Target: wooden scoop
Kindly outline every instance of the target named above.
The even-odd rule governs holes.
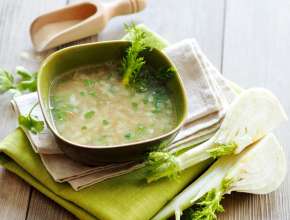
[[[54,47],[99,33],[105,26],[112,17],[138,12],[144,9],[146,5],[146,0],[118,0],[114,2],[104,4],[99,1],[87,1],[75,4],[69,5],[65,7],[42,15],[36,18],[31,25],[30,32],[32,42],[36,50],[40,52]]]

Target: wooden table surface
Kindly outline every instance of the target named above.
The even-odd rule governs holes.
[[[186,38],[193,37],[197,39],[203,49],[211,60],[221,71],[227,77],[245,87],[263,86],[273,91],[279,98],[290,116],[290,0],[179,0],[151,0],[147,9],[142,13],[132,16],[115,18],[99,36],[97,40],[110,39],[119,39],[123,34],[123,23],[133,20],[139,23],[144,23],[173,43]],[[39,14],[72,2],[72,0],[0,0],[0,66],[12,71],[18,65],[23,65],[31,70],[37,70],[39,63],[20,58],[21,52],[32,49],[28,33],[30,22]],[[76,219],[71,214],[38,192],[16,176],[0,167],[0,220],[7,220],[69,220]],[[285,182],[277,191],[268,195],[258,196],[234,193],[227,196],[223,202],[226,212],[219,216],[219,219],[238,220],[285,220],[290,219],[290,177],[288,174]],[[0,135],[1,139],[17,126],[9,105],[11,95],[0,95]],[[284,146],[289,160],[290,158],[290,128],[289,123],[281,127],[276,133],[280,141]]]

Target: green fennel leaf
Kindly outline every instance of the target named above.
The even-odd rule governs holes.
[[[184,215],[185,219],[198,220],[216,220],[217,218],[216,214],[224,211],[223,207],[220,203],[223,198],[223,196],[229,189],[233,181],[230,179],[224,179],[222,182],[221,186],[219,188],[215,188],[206,193],[203,197],[198,200],[192,207],[185,211]]]
[[[23,67],[21,66],[17,66],[16,69],[16,74],[17,74],[22,78],[20,79],[27,80],[31,79],[32,73],[31,73]]]
[[[206,151],[212,156],[215,160],[215,158],[227,155],[233,154],[236,148],[237,148],[237,144],[233,143],[226,144],[216,143],[215,143],[213,148],[212,148]]]
[[[125,134],[124,137],[125,138],[129,140],[133,137],[133,134],[129,132]]]
[[[197,210],[193,212],[192,217],[193,220],[212,220],[217,219],[216,213],[222,212],[225,210],[224,209],[220,203],[223,197],[221,192],[220,192],[216,189],[212,189],[214,190],[209,191],[200,201],[196,203],[196,208]]]
[[[95,111],[89,111],[84,114],[85,119],[90,119],[95,115]]]
[[[130,85],[132,87],[138,92],[143,92],[152,91],[160,89],[164,89],[165,86],[166,88],[166,82],[175,74],[175,70],[172,68],[167,68],[169,69],[163,68],[156,70],[150,66],[146,66],[146,68],[142,68],[138,74],[135,74],[134,79]]]
[[[88,94],[93,97],[97,97],[97,95],[96,91],[90,91]]]
[[[69,114],[70,113],[74,112],[76,108],[74,105],[69,104],[67,100],[69,98],[66,96],[53,96],[51,97],[52,107],[52,113],[54,118],[58,121],[63,121],[67,119]]]
[[[138,109],[138,103],[136,102],[132,102],[131,104],[134,111],[137,111]]]
[[[0,94],[5,92],[11,89],[15,88],[14,82],[14,78],[12,74],[3,69],[0,68]]]
[[[145,62],[144,58],[139,56],[140,52],[144,51],[147,48],[145,38],[145,34],[142,30],[138,29],[134,23],[130,24],[132,25],[125,25],[125,29],[132,37],[132,41],[131,46],[127,49],[126,54],[122,61],[123,76],[122,80],[123,84],[127,86],[128,85],[132,83],[134,83],[136,76],[140,71]]]
[[[86,87],[92,87],[94,85],[94,81],[89,79],[85,79],[83,82]]]
[[[136,129],[136,133],[138,133],[138,134],[146,132],[146,130],[147,130],[145,126],[141,124],[138,124],[137,128]]]
[[[180,168],[179,164],[175,161],[175,156],[171,154],[168,152],[150,152],[146,164],[147,169],[146,174],[146,178],[148,183],[152,182],[164,177],[175,178],[178,174],[180,170]]]
[[[36,103],[31,109],[29,113],[25,116],[23,115],[19,115],[18,120],[19,125],[22,129],[26,129],[33,133],[34,134],[40,133],[44,128],[44,122],[39,120],[35,117],[34,118],[31,114],[34,108],[36,107],[38,103]]]
[[[169,97],[165,88],[163,87],[158,87],[160,88],[156,88],[153,93],[153,102],[154,108],[153,113],[159,113],[161,110],[162,106],[164,106],[165,105],[167,100],[169,100]]]
[[[141,68],[144,66],[145,62],[144,58],[139,54],[143,51],[147,49],[152,49],[148,43],[147,36],[143,30],[139,28],[138,29],[134,23],[130,25],[125,25],[125,30],[126,30],[131,41],[131,46],[126,50],[126,54],[121,63],[123,75],[122,81],[124,85],[133,87],[139,92],[143,92],[147,91],[149,87],[152,88],[158,87],[158,84],[167,80],[171,78],[176,72],[173,67],[169,68],[161,68],[157,71],[151,68],[148,72],[149,65],[147,68]]]
[[[28,72],[25,68],[21,67],[16,67],[16,73],[20,78],[19,82],[15,82],[13,75],[7,71],[0,68],[0,93],[5,93],[3,92],[11,91],[16,94],[21,94],[21,92],[26,91],[32,92],[36,91],[37,87],[37,73],[32,73]]]
[[[37,90],[37,72],[31,73],[27,71],[24,67],[18,66],[20,67],[16,67],[16,74],[20,76],[21,78],[19,82],[17,83],[16,88],[20,91],[26,91],[33,92]]]
[[[102,119],[102,124],[104,125],[108,125],[110,123],[108,121],[104,119],[103,121]]]
[[[170,79],[174,76],[175,73],[176,75],[176,70],[172,67],[168,68],[160,68],[155,75],[155,78],[158,80],[164,81]]]
[[[96,141],[98,142],[96,144],[98,145],[103,144],[101,145],[106,145],[108,142],[108,136],[106,135],[100,135],[102,136],[98,137]]]

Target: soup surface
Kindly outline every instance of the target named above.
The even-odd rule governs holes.
[[[50,89],[50,108],[55,126],[60,135],[73,142],[86,145],[105,146],[128,143],[155,137],[166,133],[173,129],[176,124],[176,113],[169,95],[169,90],[162,84],[155,85],[151,88],[141,91],[136,91],[136,89],[125,87],[121,82],[120,71],[119,64],[111,62],[96,66],[89,66],[74,70],[63,74],[54,81]]]

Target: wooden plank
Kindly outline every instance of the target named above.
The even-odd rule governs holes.
[[[19,220],[25,219],[29,198],[30,191],[30,187],[23,181],[15,175],[7,171],[2,168],[0,168],[0,188],[1,186],[0,195],[0,212],[1,220],[2,220],[21,219]]]
[[[59,219],[64,220],[76,220],[76,218],[71,214],[45,196],[36,190],[35,189],[32,193],[31,199],[30,206],[27,217],[28,220],[37,220],[41,219],[50,220],[55,220]]]
[[[15,0],[11,1],[0,1],[0,67],[10,70],[14,70],[15,66],[19,65],[23,65],[29,69],[33,69],[36,65],[21,59],[20,55],[22,51],[31,48],[31,45],[28,34],[28,27],[33,18],[39,14],[39,13],[52,8],[60,6],[60,4],[66,0],[59,0],[47,1],[43,0],[39,1],[27,0],[24,1],[20,0]],[[29,202],[30,186],[19,178],[1,168],[0,169],[0,212],[1,220],[8,220],[15,219],[24,220],[26,216]],[[11,94],[0,95],[0,112],[1,116],[0,131],[0,140],[16,127],[16,122],[15,117],[11,109],[9,101],[12,97]]]
[[[224,49],[223,71],[226,76],[245,87],[263,86],[271,90],[278,96],[289,115],[290,113],[289,91],[290,69],[289,65],[290,49],[290,14],[289,16],[290,5],[288,0],[279,0],[275,1],[267,0],[238,0],[234,1],[227,1]],[[289,174],[282,186],[275,192],[268,195],[260,196],[255,196],[243,194],[234,194],[234,196],[227,196],[225,203],[226,214],[222,215],[223,219],[282,220],[290,219],[290,190],[289,186],[290,182]],[[289,123],[277,130],[276,134],[282,145],[284,145],[288,160],[290,159],[290,148],[287,146],[290,142],[289,132],[290,128]]]

